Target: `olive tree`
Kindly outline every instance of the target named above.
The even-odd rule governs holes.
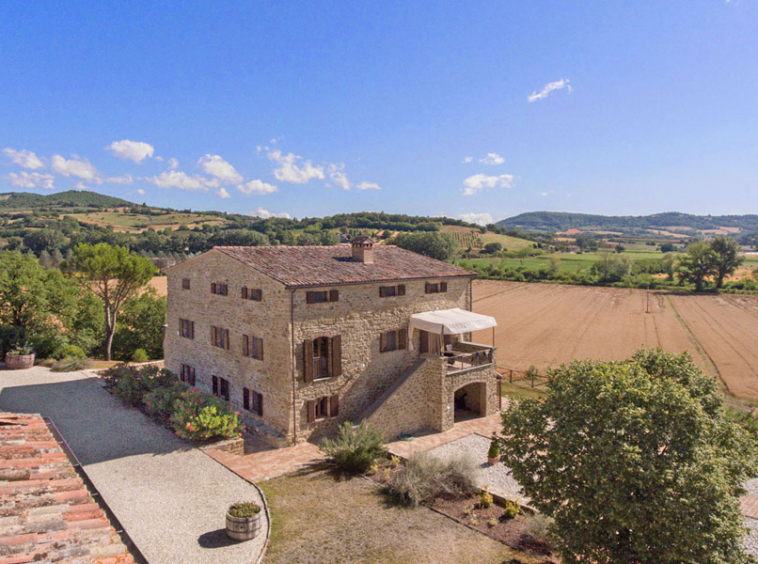
[[[755,441],[726,414],[715,379],[702,373],[687,354],[675,355],[643,349],[626,362],[578,361],[550,372],[545,400],[527,400],[511,405],[503,416],[504,437],[499,441],[503,460],[538,510],[553,518],[557,549],[565,564],[608,564],[652,562],[659,564],[699,563],[708,564],[741,564],[751,562],[742,545],[744,531],[739,500],[744,482],[758,470]]]
[[[703,291],[706,279],[715,274],[715,254],[710,244],[704,241],[699,241],[688,245],[686,254],[680,259],[678,273],[680,281],[687,281],[693,283],[696,291]]]
[[[105,359],[111,361],[111,348],[116,329],[117,319],[121,308],[125,301],[137,295],[140,289],[147,285],[155,273],[155,267],[150,260],[119,246],[112,246],[106,243],[99,243],[95,245],[83,244],[77,245],[69,268],[80,275],[87,286],[102,302],[105,314]]]

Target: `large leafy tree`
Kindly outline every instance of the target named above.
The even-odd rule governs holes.
[[[714,268],[715,272],[716,288],[722,288],[725,277],[733,273],[745,261],[744,257],[740,256],[740,246],[737,241],[732,238],[724,236],[714,238],[710,245],[714,255]]]
[[[742,546],[744,533],[739,500],[743,482],[758,470],[755,441],[727,416],[715,381],[694,365],[690,357],[643,349],[625,362],[576,362],[550,372],[545,401],[527,400],[511,406],[503,416],[504,438],[500,441],[503,460],[538,509],[555,519],[554,528],[558,549],[565,564],[680,563],[735,564],[751,563]]]
[[[694,284],[696,291],[703,291],[706,279],[714,275],[715,271],[715,254],[709,243],[704,241],[699,241],[688,245],[686,254],[679,260],[679,270],[678,270],[680,281],[687,281]]]
[[[394,237],[391,242],[399,247],[440,260],[448,260],[452,257],[456,249],[456,244],[453,238],[449,235],[445,233],[433,232],[418,232],[414,233],[401,233]]]
[[[105,315],[105,360],[111,360],[111,351],[113,339],[116,331],[118,315],[125,301],[136,296],[141,289],[146,286],[155,273],[155,267],[151,261],[134,253],[123,247],[113,246],[106,243],[99,243],[95,245],[79,244],[75,249],[70,269],[80,274],[88,287],[102,302]]]

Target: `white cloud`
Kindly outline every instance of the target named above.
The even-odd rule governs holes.
[[[540,92],[534,92],[528,96],[528,102],[532,103],[537,100],[544,99],[553,91],[566,88],[568,93],[572,93],[573,89],[569,79],[559,79],[561,80],[546,84]]]
[[[10,148],[5,148],[2,152],[8,157],[9,157],[14,164],[31,170],[44,169],[45,165],[42,161],[34,152],[26,150],[21,150],[17,151]]]
[[[261,207],[256,210],[248,213],[247,215],[254,217],[265,219],[271,218],[273,217],[278,218],[282,218],[291,219],[291,216],[287,213],[284,212],[280,213],[273,213]]]
[[[472,163],[473,161],[473,157],[471,156],[465,156],[462,162],[465,164]]]
[[[144,189],[138,189],[128,193],[130,195],[139,195],[144,196],[146,193]]]
[[[318,165],[314,166],[310,160],[304,160],[303,158],[292,153],[285,155],[279,150],[273,150],[268,153],[268,157],[270,161],[277,163],[280,166],[274,170],[274,174],[277,179],[283,182],[298,184],[303,184],[308,182],[313,179],[325,179],[324,168]]]
[[[365,182],[362,182],[356,186],[358,190],[381,190],[380,186],[377,184],[364,181]]]
[[[546,197],[548,196],[548,193],[547,192],[543,192],[542,191],[541,196]]]
[[[98,170],[86,159],[82,159],[76,155],[72,155],[72,159],[68,160],[59,155],[53,155],[51,163],[51,168],[56,172],[67,177],[75,176],[83,180],[90,181],[99,182]]]
[[[344,171],[344,163],[333,163],[328,166],[328,171],[329,177],[336,185],[340,187],[344,190],[349,190],[351,185]]]
[[[487,165],[496,165],[503,164],[506,160],[497,153],[488,153],[486,157],[479,159],[479,163]]]
[[[223,183],[236,184],[243,182],[243,177],[235,168],[235,167],[218,155],[214,155],[206,154],[198,160],[198,165],[202,168],[204,172],[218,179]]]
[[[30,188],[34,188],[38,187],[50,190],[54,190],[54,176],[51,174],[44,174],[35,172],[31,173],[23,171],[18,173],[9,173],[6,177],[14,187]]]
[[[116,157],[122,160],[131,160],[136,163],[140,163],[145,159],[153,156],[154,152],[154,147],[148,143],[126,140],[115,141],[105,149],[113,153]]]
[[[246,195],[254,195],[252,194],[263,195],[273,193],[278,191],[278,187],[274,185],[266,183],[258,179],[256,179],[237,186],[237,190]]]
[[[163,188],[176,188],[184,190],[205,190],[214,183],[203,177],[197,175],[191,176],[179,171],[168,171],[160,174],[160,175],[145,179],[153,183],[157,186]]]
[[[179,163],[177,159],[175,158],[169,158],[167,162],[171,170],[175,170],[179,168]]]
[[[465,213],[458,216],[461,220],[471,223],[479,225],[487,225],[493,223],[493,219],[490,213]]]
[[[224,187],[222,187],[216,192],[217,196],[223,199],[227,199],[232,197]]]
[[[74,187],[74,189],[80,191],[84,191],[91,190],[91,187],[86,185],[83,181],[78,181]]]
[[[515,177],[509,174],[505,174],[497,176],[490,176],[480,173],[469,177],[464,180],[464,184],[463,195],[468,196],[473,195],[485,188],[493,188],[497,187],[504,188],[508,188],[512,187]]]
[[[116,177],[108,177],[103,180],[103,183],[119,184],[123,184],[125,185],[133,183],[134,178],[130,174],[127,174]]]

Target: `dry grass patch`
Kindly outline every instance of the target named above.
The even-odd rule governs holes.
[[[375,485],[363,478],[339,481],[322,468],[273,479],[259,485],[267,497],[272,515],[272,530],[270,543],[265,559],[268,564],[315,564],[325,562],[333,564],[358,564],[362,563],[456,564],[463,562],[475,562],[483,564],[501,564],[515,557],[528,564],[538,561],[457,523],[425,507],[411,509],[393,506]]]

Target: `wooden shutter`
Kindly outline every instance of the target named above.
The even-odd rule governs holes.
[[[314,345],[313,340],[306,340],[303,344],[303,376],[306,383],[312,382],[314,378],[313,347]]]
[[[193,339],[194,339],[194,321],[190,321],[189,323],[190,327],[190,338]]]
[[[380,286],[379,289],[379,298],[386,297],[386,287]]]
[[[211,326],[211,343],[214,347],[215,346],[217,342],[217,329],[215,326]]]
[[[381,334],[380,332],[380,352],[385,352],[387,344],[386,333],[382,332]]]
[[[429,353],[429,332],[422,330],[420,332],[420,353]]]
[[[397,294],[398,296],[402,296],[406,294],[405,293],[406,289],[404,284],[401,284],[397,286]]]
[[[339,413],[339,396],[340,395],[336,394],[330,397],[329,406],[329,417],[336,417]]]
[[[258,400],[258,414],[259,416],[263,416],[263,397],[262,393],[256,393],[256,396]]]
[[[444,282],[440,282],[439,286],[439,290],[442,294],[443,293],[447,292],[448,283],[443,281]]]
[[[241,289],[241,298],[244,299],[248,299],[248,288],[243,286]]]
[[[258,359],[262,361],[264,360],[264,355],[263,338],[258,338]]]
[[[309,400],[306,402],[307,410],[307,422],[312,423],[316,420],[316,400]]]
[[[224,329],[224,348],[227,350],[231,349],[230,348],[230,344],[229,331],[228,329]]]
[[[337,289],[333,289],[329,291],[329,301],[331,302],[335,302],[339,300],[339,292]]]
[[[400,349],[406,349],[407,347],[407,329],[403,328],[398,331],[398,339],[397,348]]]
[[[427,282],[425,282],[425,293],[429,294],[430,292],[431,294],[431,283]]]
[[[307,304],[311,304],[315,303],[315,291],[307,291],[306,294],[306,302]]]
[[[216,283],[211,283],[211,292],[212,294],[216,294],[217,290],[217,286]]]
[[[341,362],[342,358],[341,343],[341,335],[336,335],[330,339],[331,343],[331,377],[337,377],[341,375]]]
[[[216,376],[212,376],[212,391],[214,395],[218,395],[219,391],[218,386],[218,377]]]
[[[246,356],[250,356],[250,347],[249,338],[247,335],[243,335],[243,355]]]
[[[244,409],[249,410],[250,410],[250,390],[247,388],[243,388],[243,405]]]

